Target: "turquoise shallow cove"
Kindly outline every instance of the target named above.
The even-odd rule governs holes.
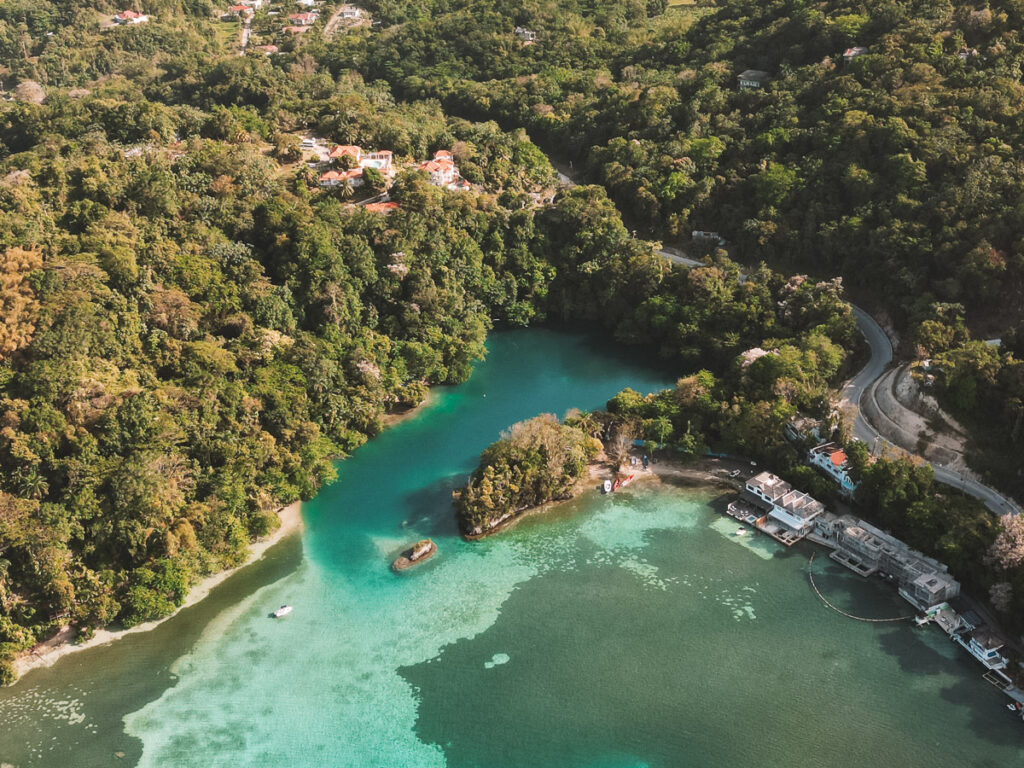
[[[737,538],[712,491],[647,483],[608,498],[593,493],[478,544],[463,543],[456,535],[449,495],[504,426],[540,412],[599,406],[624,385],[647,391],[669,385],[673,377],[641,360],[611,353],[585,337],[540,331],[495,334],[488,358],[465,386],[438,391],[428,407],[339,463],[339,480],[303,508],[307,529],[156,630],[65,659],[0,692],[0,762],[16,766],[292,767],[585,766],[589,768],[781,766],[1024,766],[1024,729],[972,664],[937,630],[853,622],[826,609],[810,589],[805,572],[811,548],[786,551],[762,537]],[[819,557],[814,566],[819,585],[838,606],[866,616],[892,616],[906,608],[882,582],[860,580]],[[389,563],[405,545],[426,535],[438,542],[439,555],[418,568],[396,576]],[[289,618],[272,621],[267,613],[285,601],[296,606]]]

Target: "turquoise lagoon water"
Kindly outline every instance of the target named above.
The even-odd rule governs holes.
[[[494,335],[488,358],[465,386],[439,391],[429,406],[340,463],[339,481],[302,508],[307,529],[156,630],[69,657],[0,693],[0,761],[16,766],[412,766],[581,766],[608,768],[643,766],[1024,766],[1024,726],[1010,717],[997,693],[937,630],[853,622],[827,610],[810,589],[805,572],[810,549],[784,550],[762,537],[737,538],[710,490],[642,483],[610,498],[592,493],[485,541],[469,545],[457,537],[449,499],[484,447],[509,423],[543,412],[597,406],[625,385],[646,391],[670,384],[671,376],[636,359],[610,353],[584,337],[539,330]],[[815,577],[834,602],[861,615],[893,616],[906,609],[884,584],[860,579],[819,558]],[[418,568],[396,576],[388,564],[407,543],[429,534],[439,544],[439,555]],[[283,601],[296,605],[291,617],[276,622],[266,615]]]

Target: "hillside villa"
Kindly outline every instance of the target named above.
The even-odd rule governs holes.
[[[150,16],[131,10],[125,10],[113,16],[113,23],[121,25],[144,24],[150,20]]]
[[[740,90],[761,89],[771,76],[766,71],[749,69],[738,75],[738,84]]]
[[[395,164],[393,150],[364,151],[359,145],[334,145],[326,155],[326,162],[334,162],[346,157],[354,167],[350,170],[340,169],[331,169],[321,174],[319,181],[321,187],[336,187],[347,181],[355,187],[364,184],[363,170],[372,168],[380,172],[387,184],[394,180],[398,169]],[[418,170],[426,171],[433,185],[452,190],[468,190],[473,187],[461,177],[451,152],[447,150],[437,150],[432,159],[413,166]],[[314,140],[308,140],[303,143],[303,149],[316,149]]]
[[[362,186],[365,182],[362,167],[348,170],[330,170],[321,175],[319,181],[320,186],[326,188],[341,186],[347,181],[353,189]]]
[[[387,215],[393,212],[399,208],[399,204],[391,201],[381,202],[369,203],[364,206],[364,210]]]
[[[468,182],[462,179],[458,168],[455,164],[451,151],[446,150],[438,150],[434,155],[433,159],[420,164],[417,169],[427,172],[433,185],[445,188],[466,191],[472,187]]]

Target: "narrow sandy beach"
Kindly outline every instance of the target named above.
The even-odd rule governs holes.
[[[178,612],[166,617],[134,626],[128,629],[113,631],[106,629],[98,629],[92,638],[82,643],[69,642],[74,630],[67,628],[14,660],[13,665],[15,674],[19,678],[31,669],[50,666],[63,656],[115,641],[129,634],[151,630]],[[271,547],[289,535],[302,530],[301,502],[295,502],[277,511],[281,524],[272,534],[250,546],[249,554],[245,562],[234,568],[210,575],[192,587],[179,611],[197,603],[207,596],[212,589],[238,571],[258,559]]]

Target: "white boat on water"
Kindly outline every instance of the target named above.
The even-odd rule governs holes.
[[[603,492],[606,494],[612,492],[612,482],[606,479],[603,483]]]
[[[281,607],[273,612],[273,618],[280,618],[287,615],[291,613],[293,609],[293,607],[289,605],[282,605]]]
[[[744,528],[738,528],[735,533],[735,535],[740,536],[746,535],[746,529]]]

